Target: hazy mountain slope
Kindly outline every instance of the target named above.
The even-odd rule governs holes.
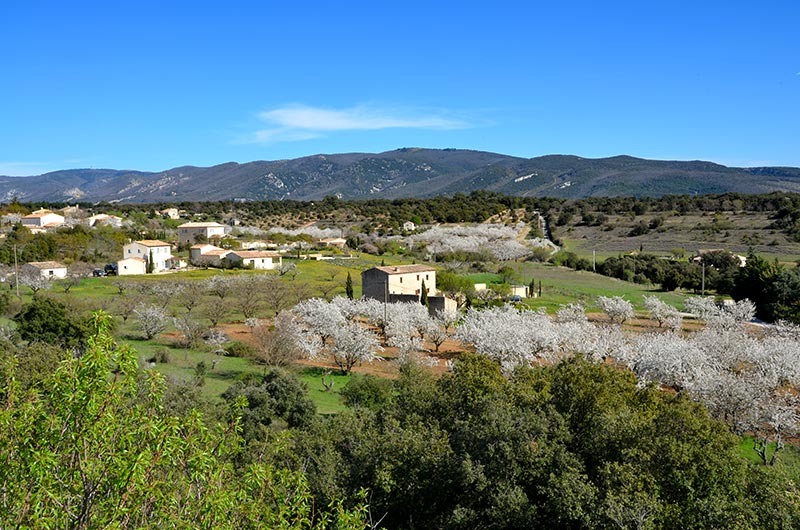
[[[774,191],[800,191],[800,169],[776,167],[756,168],[732,168],[704,161],[654,161],[625,156],[596,159],[565,155],[551,155],[528,159],[471,150],[406,148],[378,154],[354,153],[310,156],[292,160],[258,161],[242,164],[232,162],[211,167],[183,166],[156,173],[99,169],[82,169],[59,171],[35,177],[0,177],[0,200],[8,201],[15,197],[22,201],[111,201],[142,202],[238,199],[253,200],[282,199],[311,200],[334,194],[349,198],[379,198],[422,197],[486,189],[514,195],[563,197],[568,198],[595,196],[658,196],[668,194],[698,194],[732,192],[759,193]]]

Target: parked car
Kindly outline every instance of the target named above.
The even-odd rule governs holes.
[[[105,275],[110,276],[114,276],[118,274],[118,268],[117,264],[107,264],[104,268]]]
[[[97,268],[99,269],[93,269],[92,275],[95,277],[103,277],[107,276],[105,270]]]

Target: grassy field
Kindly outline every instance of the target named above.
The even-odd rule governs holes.
[[[144,340],[134,317],[125,322],[117,316],[115,335],[120,343],[127,344],[137,350],[143,366],[147,365],[146,360],[166,357],[170,361],[156,363],[154,368],[168,376],[183,380],[194,380],[197,365],[202,362],[207,369],[203,391],[206,397],[217,400],[229,385],[244,373],[257,373],[264,368],[250,360],[219,355],[210,345],[187,349],[176,347],[176,332],[172,326],[151,340]],[[517,272],[513,282],[528,284],[532,278],[542,283],[542,297],[525,301],[533,308],[545,307],[550,312],[556,311],[560,305],[580,300],[584,302],[590,311],[595,309],[594,302],[597,296],[624,296],[641,310],[642,297],[650,292],[647,287],[604,277],[599,275],[536,263],[515,263],[511,265]],[[296,274],[288,274],[282,279],[289,284],[300,286],[303,296],[327,296],[343,295],[346,276],[350,271],[356,298],[361,295],[360,272],[383,262],[390,265],[410,262],[402,256],[383,256],[361,255],[355,259],[327,261],[297,260]],[[47,294],[58,299],[68,300],[82,310],[102,308],[112,313],[119,298],[137,295],[129,287],[121,294],[116,284],[122,280],[129,282],[198,282],[215,275],[259,274],[251,271],[199,270],[140,277],[110,278],[87,278],[65,294],[56,284]],[[324,391],[321,381],[322,373],[307,369],[301,372],[321,413],[332,413],[342,409],[337,393],[346,383],[346,378],[339,380],[337,375],[333,392]],[[242,316],[234,311],[223,328],[231,338],[247,342],[250,338],[242,323]],[[500,276],[492,273],[481,273],[468,276],[475,283],[491,283],[500,281]],[[669,303],[680,306],[683,297],[672,293],[653,292]],[[166,307],[171,314],[178,315],[186,311],[175,301],[170,301]],[[30,302],[31,296],[29,289],[22,289],[22,303]],[[274,313],[269,307],[259,316],[267,318]]]
[[[555,236],[559,238],[566,249],[591,260],[593,250],[598,260],[641,249],[645,252],[670,256],[673,249],[683,249],[689,256],[701,249],[723,249],[746,255],[751,249],[771,259],[776,258],[785,263],[795,263],[800,257],[800,242],[791,240],[783,232],[770,227],[772,220],[767,212],[724,211],[713,213],[680,215],[675,212],[649,212],[643,215],[607,215],[604,223],[598,226],[591,226],[581,223],[580,216],[576,216],[566,225],[553,227]],[[661,225],[643,235],[629,236],[632,229],[641,223],[649,224],[655,220]]]
[[[775,467],[782,470],[796,483],[800,483],[800,448],[791,444],[786,444],[785,448],[779,452]],[[752,438],[748,436],[743,436],[739,444],[739,453],[746,459],[756,465],[762,465],[759,457],[753,448],[753,442]],[[774,444],[772,444],[768,453],[771,455],[774,448]]]
[[[350,375],[343,375],[337,372],[327,375],[324,369],[316,367],[308,367],[300,370],[297,375],[306,385],[309,391],[309,396],[316,405],[319,414],[334,414],[343,411],[345,407],[340,398],[340,390],[345,387],[350,379]],[[333,385],[330,390],[326,390],[322,382],[323,376],[327,382],[333,381]]]
[[[525,262],[510,265],[516,270],[515,282],[526,286],[534,279],[538,288],[539,280],[542,284],[542,297],[526,300],[526,304],[533,308],[543,307],[549,312],[555,312],[561,305],[578,301],[583,302],[589,311],[597,311],[595,302],[598,296],[621,296],[633,303],[636,310],[643,311],[643,296],[654,295],[679,309],[683,309],[683,300],[688,295],[672,292],[666,293],[645,285],[636,284],[584,271],[577,271],[564,267],[558,267],[548,264]],[[467,276],[475,283],[492,283],[501,281],[499,275],[488,273],[480,273]]]

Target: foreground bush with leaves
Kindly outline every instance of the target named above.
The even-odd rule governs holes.
[[[228,423],[209,428],[198,412],[181,417],[167,415],[162,398],[164,386],[159,373],[139,373],[134,351],[114,344],[108,332],[109,318],[100,312],[93,316],[94,332],[84,356],[63,361],[46,383],[26,389],[16,381],[13,356],[6,361],[0,407],[0,527],[7,528],[271,528],[292,529],[321,528],[364,529],[366,511],[362,502],[350,511],[334,500],[325,507],[314,506],[306,476],[300,471],[275,466],[263,459],[239,471],[229,462],[242,447],[238,417]],[[273,458],[284,450],[280,440],[272,446]],[[235,406],[241,409],[245,401],[239,400]]]
[[[749,464],[737,453],[737,439],[725,424],[710,418],[704,407],[684,397],[659,390],[655,385],[639,386],[632,372],[577,356],[553,366],[520,367],[504,375],[499,363],[479,354],[461,354],[452,371],[436,381],[421,369],[405,366],[391,393],[375,393],[363,380],[347,393],[351,403],[368,403],[324,421],[303,436],[298,447],[319,501],[355,494],[366,486],[371,492],[370,509],[387,528],[609,529],[754,529],[800,527],[800,491],[779,469]]]

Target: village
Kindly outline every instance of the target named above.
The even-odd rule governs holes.
[[[231,233],[240,225],[236,219],[224,224],[213,221],[186,221],[176,225],[175,239],[170,242],[154,239],[130,240],[124,244],[118,260],[91,269],[83,264],[68,265],[53,260],[18,263],[17,288],[21,285],[38,290],[47,283],[70,278],[76,281],[83,277],[160,275],[200,269],[278,271],[282,274],[296,266],[292,263],[284,263],[284,259],[326,261],[355,259],[360,252],[347,246],[348,240],[343,237],[327,237],[279,243],[250,237],[240,240]],[[454,310],[459,304],[436,289],[436,268],[429,265],[378,266],[362,272],[363,297],[388,302],[419,301],[424,296],[431,311]],[[77,206],[68,206],[60,210],[38,209],[26,215],[6,214],[3,219],[5,225],[17,223],[34,234],[45,234],[78,225],[91,229],[122,229],[131,222],[119,216],[103,213],[88,215]],[[538,296],[533,285],[512,285],[503,294],[510,302]],[[157,216],[174,222],[193,215],[174,207],[152,212]],[[402,227],[404,233],[414,233],[423,228],[408,220]],[[489,293],[489,285],[476,281],[473,289],[478,293]],[[7,281],[11,276],[9,272],[2,281]]]

